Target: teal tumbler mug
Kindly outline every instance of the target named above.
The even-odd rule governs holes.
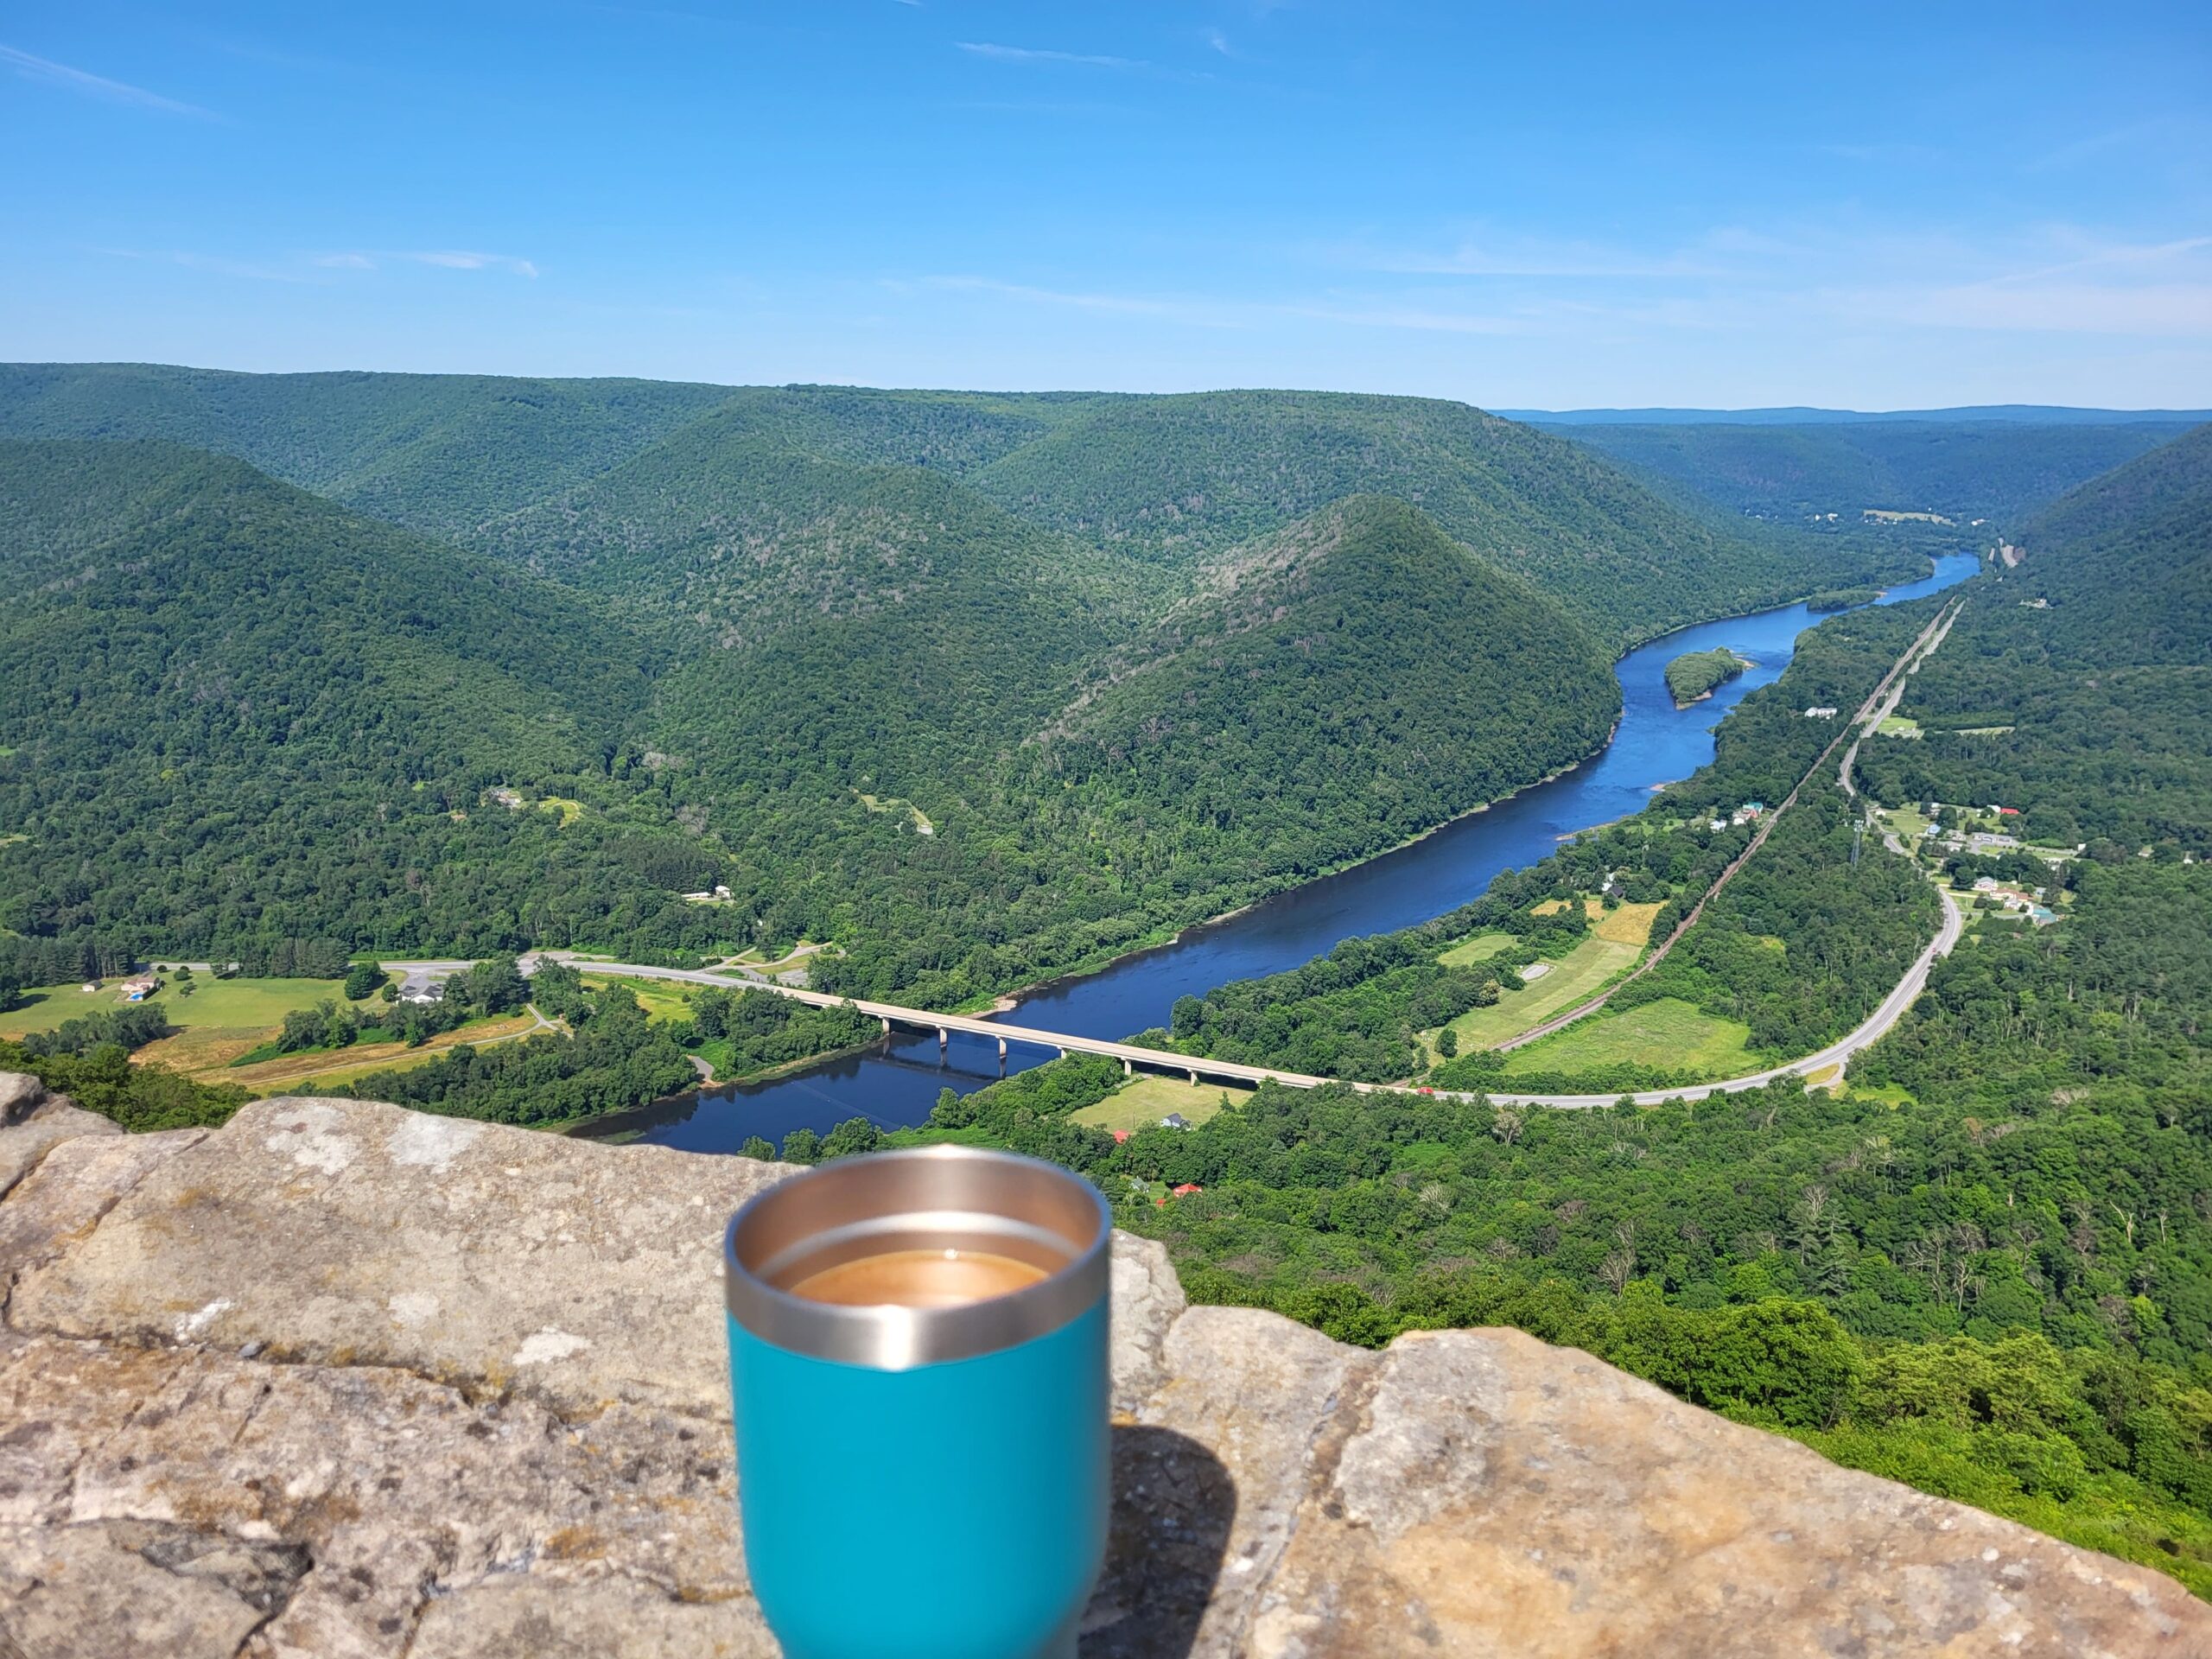
[[[1104,1557],[1109,1509],[1109,1210],[1095,1188],[1057,1166],[998,1152],[943,1146],[841,1160],[766,1190],[737,1211],[726,1232],[724,1269],[741,1510],[747,1564],[764,1616],[791,1659],[1049,1659],[1074,1655],[1077,1625]]]

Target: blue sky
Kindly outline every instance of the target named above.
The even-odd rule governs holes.
[[[2212,7],[1271,3],[1065,5],[895,1],[148,5],[16,0],[0,24],[0,359],[161,360],[260,370],[343,367],[976,387],[1160,390],[1260,385],[1425,393],[1499,407],[1806,404],[1878,408],[2012,400],[2147,407],[2212,404]]]

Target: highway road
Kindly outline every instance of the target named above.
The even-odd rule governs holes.
[[[1188,1076],[1194,1082],[1208,1079],[1251,1084],[1271,1080],[1294,1087],[1319,1087],[1334,1079],[1047,1031],[973,1016],[941,1014],[897,1005],[850,999],[856,1010],[891,1026],[954,1031],[1070,1052],[1093,1053],[1122,1060],[1126,1068],[1138,1067]],[[1629,1096],[1640,1105],[1742,1092],[1787,1077],[1802,1077],[1847,1063],[1891,1028],[1918,996],[1936,961],[1951,951],[1963,931],[1964,916],[1950,895],[1938,888],[1944,914],[1936,935],[1869,1018],[1840,1040],[1802,1058],[1752,1074],[1712,1083],[1638,1092]],[[836,1007],[849,999],[711,971],[580,960],[574,965],[594,973],[760,990],[820,1007]],[[1618,1095],[1554,1095],[1437,1090],[1439,1097],[1574,1109],[1611,1106]],[[1407,1085],[1354,1082],[1348,1085],[1363,1092],[1403,1092]],[[566,953],[549,952],[550,957],[566,960]]]
[[[1203,1080],[1253,1084],[1268,1080],[1295,1087],[1319,1087],[1337,1079],[1029,1027],[976,1016],[938,1014],[899,1005],[852,999],[765,981],[757,972],[678,969],[583,959],[572,951],[553,950],[524,956],[523,971],[530,973],[538,959],[562,961],[594,973],[766,992],[822,1007],[849,1003],[884,1026],[937,1030],[942,1044],[955,1031],[998,1040],[1001,1058],[1011,1043],[1121,1059],[1126,1071],[1139,1066]],[[1726,1080],[1633,1093],[1637,1104],[1654,1104],[1740,1092],[1843,1065],[1891,1028],[1919,995],[1936,961],[1950,951],[1963,931],[1963,915],[1950,895],[1938,888],[1944,913],[1936,935],[1867,1020],[1837,1043],[1783,1065]],[[1909,674],[1942,642],[1958,611],[1955,605],[1923,630],[1854,714],[1853,735],[1839,767],[1839,782],[1853,794],[1850,775],[1859,741],[1897,706]],[[1573,1109],[1611,1106],[1620,1096],[1427,1090],[1441,1097]],[[1754,853],[1798,792],[1794,789],[1666,944],[1686,933],[1706,901]],[[403,973],[410,982],[466,969],[469,963],[449,961],[385,962],[385,969]],[[1601,995],[1503,1047],[1516,1046],[1598,1010],[1607,999]],[[1361,1092],[1403,1091],[1408,1085],[1351,1082]],[[1807,773],[1818,770],[1838,745],[1831,742]],[[1664,944],[1638,971],[1648,969],[1664,954]],[[1885,841],[1896,852],[1904,852],[1890,836]]]

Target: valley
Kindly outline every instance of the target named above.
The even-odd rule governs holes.
[[[379,423],[373,376],[334,389],[126,371],[0,374],[0,1055],[135,1131],[219,1122],[251,1095],[310,1090],[461,1117],[796,1163],[938,1140],[1014,1147],[1084,1172],[1203,1300],[1272,1307],[1356,1344],[1437,1324],[1514,1323],[1869,1467],[2211,1585],[2212,1535],[2191,1472],[2209,1462],[2202,1134],[2206,770],[2191,720],[2205,667],[2206,436],[2183,434],[2088,479],[2065,476],[2146,435],[1967,435],[1993,472],[1987,497],[1937,491],[1948,448],[1883,440],[1890,493],[1852,509],[1865,480],[1828,459],[1798,475],[1798,519],[1742,498],[1743,475],[1694,458],[1671,474],[1452,404],[1274,393],[1154,399],[575,385],[507,413],[508,383],[410,384]],[[1940,1403],[1992,1367],[2035,1370],[2056,1405],[1985,1433]],[[1788,1331],[1787,1351],[1755,1380],[1678,1357]],[[148,960],[190,961],[130,1004],[111,988]]]

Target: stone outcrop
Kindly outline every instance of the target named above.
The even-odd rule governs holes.
[[[649,1148],[607,1147],[358,1103],[295,1099],[252,1105],[222,1129],[134,1136],[29,1090],[0,1133],[0,1655],[285,1659],[766,1656],[777,1651],[746,1586],[734,1500],[715,1261],[721,1218],[781,1167]],[[1188,1306],[1157,1245],[1117,1238],[1114,1268],[1116,1507],[1108,1567],[1086,1620],[1085,1655],[1400,1656],[2111,1656],[2212,1654],[2212,1611],[2166,1578],[1830,1464],[1796,1445],[1697,1411],[1589,1357],[1503,1330],[1411,1336],[1374,1355],[1255,1311]]]

